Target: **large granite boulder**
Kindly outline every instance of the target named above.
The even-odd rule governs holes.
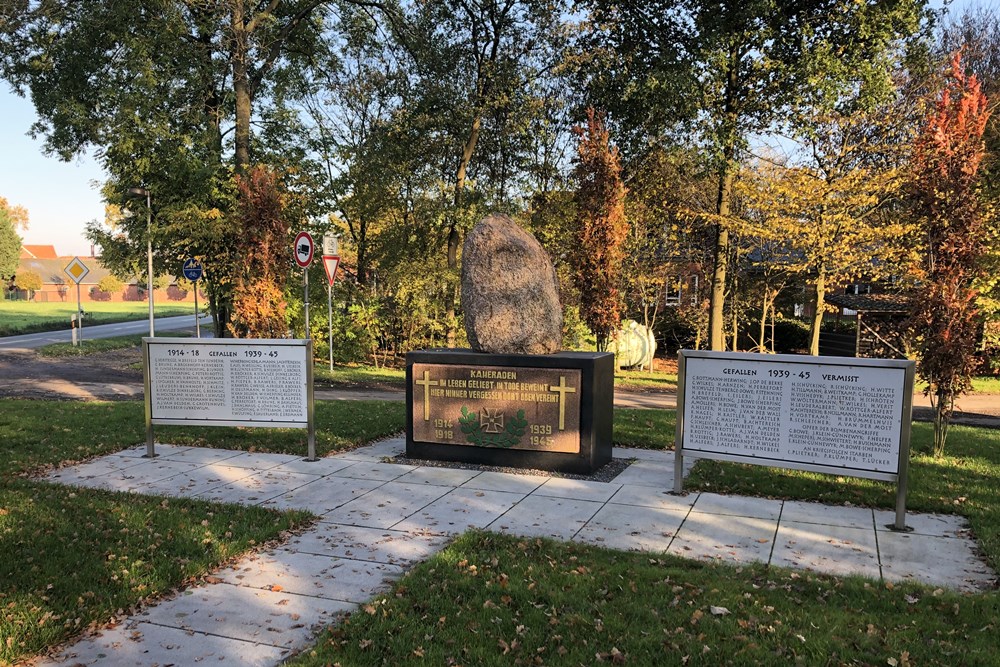
[[[461,297],[466,329],[470,344],[475,351],[498,354],[550,354],[561,350],[562,313],[555,270],[547,253],[536,239],[506,216],[493,214],[480,221],[469,234],[463,246],[461,278]]]

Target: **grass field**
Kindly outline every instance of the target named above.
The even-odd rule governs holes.
[[[68,300],[60,303],[39,303],[24,301],[0,301],[0,337],[45,331],[70,329],[70,316],[76,312],[76,302]],[[84,326],[144,319],[148,317],[148,304],[144,302],[83,302],[83,306],[85,313]],[[154,313],[156,317],[164,317],[193,314],[194,310],[193,303],[154,303]]]
[[[819,576],[777,568],[712,566],[653,554],[629,554],[576,545],[471,532],[400,581],[393,593],[370,601],[302,656],[302,664],[374,665],[423,663],[448,665],[579,664],[672,664],[826,664],[919,665],[996,664],[995,638],[1000,599],[997,592],[967,596],[917,585],[880,585],[862,579]],[[137,402],[91,403],[2,400],[0,408],[0,590],[0,663],[26,658],[206,572],[224,560],[309,519],[304,513],[277,514],[257,509],[75,489],[26,479],[26,472],[115,451],[143,441],[142,405]],[[911,510],[956,513],[967,517],[985,556],[995,568],[1000,561],[1000,431],[954,426],[944,459],[929,457],[930,425],[914,425],[908,506]],[[892,508],[895,495],[889,484],[702,460],[685,485],[690,489]],[[317,404],[317,449],[321,455],[402,430],[404,405],[399,402],[321,402]],[[304,454],[307,446],[302,430],[160,427],[156,434],[162,442]],[[617,444],[662,449],[672,444],[674,423],[672,410],[615,410],[615,440]]]

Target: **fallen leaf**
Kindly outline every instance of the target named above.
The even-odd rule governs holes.
[[[727,615],[731,613],[728,609],[724,607],[714,606],[710,606],[710,613],[713,615],[720,616]]]

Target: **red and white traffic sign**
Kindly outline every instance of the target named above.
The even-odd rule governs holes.
[[[295,238],[293,249],[293,253],[295,261],[301,268],[306,268],[310,265],[313,258],[314,250],[314,242],[312,237],[307,231],[301,231]]]
[[[324,255],[322,259],[330,287],[334,284],[335,277],[339,263],[339,256],[333,255]]]

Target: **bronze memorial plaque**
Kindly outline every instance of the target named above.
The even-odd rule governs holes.
[[[412,439],[421,442],[568,453],[580,453],[581,371],[577,369],[555,369],[466,365],[445,365],[414,363],[413,367]]]

